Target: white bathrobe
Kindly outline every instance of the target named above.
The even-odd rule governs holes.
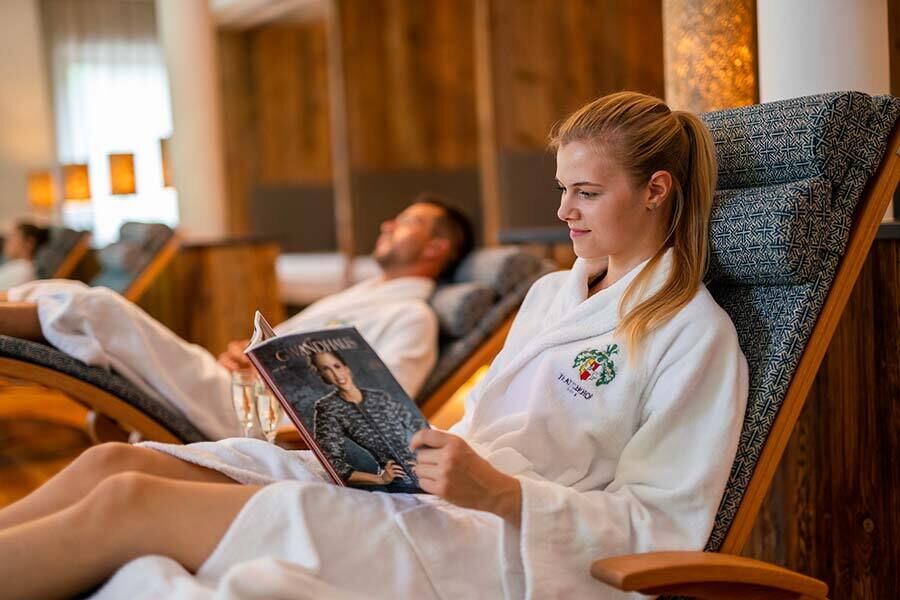
[[[212,355],[200,346],[186,342],[120,295],[106,288],[92,288],[76,282],[61,280],[32,282],[8,291],[9,300],[36,302],[43,335],[53,346],[90,365],[114,370],[144,390],[181,413],[212,440],[238,435],[241,430],[231,403],[230,374]],[[280,334],[353,324],[382,358],[399,382],[410,395],[415,395],[436,362],[438,326],[436,317],[426,302],[435,287],[429,278],[407,277],[384,281],[380,277],[365,281],[320,301],[274,328]],[[252,315],[247,315],[249,337]]]
[[[21,285],[36,279],[37,275],[32,261],[25,259],[13,259],[0,264],[0,291],[7,290],[13,287]]]
[[[433,496],[371,493],[326,484],[308,452],[288,452],[256,440],[236,439],[185,446],[151,444],[147,446],[216,469],[243,483],[268,484],[245,505],[210,558],[193,577],[169,559],[144,558],[123,567],[97,597],[247,598],[276,597],[309,598],[627,598],[589,577],[590,563],[598,558],[657,550],[702,549],[709,535],[736,450],[747,394],[747,368],[731,321],[703,287],[679,313],[647,338],[639,354],[630,361],[621,340],[613,338],[619,299],[639,268],[606,290],[587,298],[588,266],[579,260],[571,271],[550,274],[536,283],[523,303],[503,350],[468,399],[465,418],[453,429],[498,469],[520,479],[523,499],[521,528],[514,528],[492,514],[456,507]],[[650,289],[659,284],[669,264],[665,261]]]

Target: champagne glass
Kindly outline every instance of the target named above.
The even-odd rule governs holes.
[[[231,380],[233,406],[240,424],[243,437],[259,438],[261,428],[257,411],[255,387],[258,380],[255,373],[251,370],[232,371]]]
[[[256,412],[261,431],[267,441],[273,444],[277,433],[278,426],[281,420],[283,412],[281,405],[271,392],[266,384],[257,377],[254,386],[254,394],[255,398]]]

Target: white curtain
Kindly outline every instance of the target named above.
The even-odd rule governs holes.
[[[163,188],[159,139],[171,136],[172,124],[166,68],[158,42],[153,0],[42,0],[41,8],[49,60],[59,163],[88,162],[92,199],[91,203],[71,202],[63,204],[63,222],[70,226],[93,229],[95,245],[101,246],[117,239],[120,223],[130,220],[165,223],[175,227],[178,221],[177,197],[173,189]],[[132,196],[110,196],[108,154],[122,152],[134,154],[137,193]]]

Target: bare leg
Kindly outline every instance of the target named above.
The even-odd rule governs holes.
[[[92,447],[83,452],[76,460],[39,488],[24,498],[0,511],[0,530],[46,516],[69,507],[85,497],[105,479],[118,473],[133,471],[178,480],[215,483],[235,483],[232,479],[218,472],[189,463],[157,451],[119,443],[109,443]]]
[[[6,335],[36,341],[44,341],[37,310],[37,305],[32,303],[15,303],[5,302],[0,305],[0,335]]]
[[[128,561],[141,556],[155,554],[170,557],[194,573],[212,552],[241,508],[260,487],[179,481],[127,471],[106,479],[81,501],[60,512],[0,532],[0,578],[5,598],[61,598],[82,592],[102,582]]]

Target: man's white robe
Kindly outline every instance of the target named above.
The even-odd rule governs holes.
[[[498,469],[520,479],[523,499],[521,528],[513,527],[492,514],[457,507],[432,496],[372,493],[326,484],[309,453],[284,451],[259,441],[236,439],[185,446],[146,444],[156,449],[220,471],[243,483],[267,484],[239,513],[214,553],[193,577],[169,559],[145,558],[126,565],[100,592],[98,598],[154,596],[181,598],[333,597],[398,598],[627,598],[589,576],[590,562],[602,557],[659,550],[702,549],[710,532],[736,450],[747,394],[747,369],[732,322],[702,286],[688,305],[651,334],[633,357],[614,335],[618,304],[626,287],[643,265],[609,288],[587,299],[588,265],[578,260],[572,271],[550,274],[534,284],[516,319],[503,350],[468,398],[465,419],[453,429]],[[668,255],[648,290],[658,287],[668,268]]]
[[[8,291],[10,301],[35,302],[43,335],[53,346],[90,365],[114,370],[158,399],[175,408],[212,440],[239,435],[240,429],[231,401],[230,374],[212,355],[200,346],[186,342],[120,295],[105,288],[92,288],[76,282],[51,280],[19,286]],[[315,303],[274,328],[280,334],[339,326],[355,326],[381,357],[401,385],[411,396],[417,392],[436,362],[438,326],[436,317],[427,302],[435,283],[429,278],[407,277],[386,280],[376,277]],[[249,337],[252,315],[247,315]]]

